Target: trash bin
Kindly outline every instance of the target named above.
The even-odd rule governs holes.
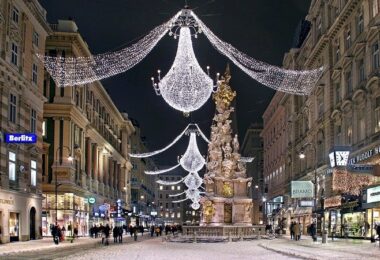
[[[325,230],[322,234],[322,243],[326,243],[327,241],[327,233]]]

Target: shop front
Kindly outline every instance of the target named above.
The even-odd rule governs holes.
[[[368,225],[367,222],[367,213],[361,206],[358,198],[351,200],[346,199],[346,202],[344,196],[340,195],[325,199],[325,213],[326,227],[329,236],[349,238],[366,238],[367,236]]]
[[[25,194],[9,191],[0,191],[0,243],[4,243],[22,241],[32,240],[41,238],[41,220],[41,205],[42,197],[35,195]]]
[[[371,186],[364,189],[362,193],[363,195],[362,199],[363,201],[362,208],[367,211],[366,212],[367,218],[366,228],[365,233],[366,231],[366,237],[368,238],[376,236],[376,225],[380,225],[380,185],[376,185],[378,186]]]
[[[66,193],[57,195],[57,205],[56,200],[55,194],[45,194],[45,198],[43,202],[42,227],[42,232],[44,236],[51,236],[51,226],[57,223],[62,229],[64,226],[64,232],[66,236],[71,236],[76,233],[80,236],[84,236],[88,235],[89,213],[89,206],[87,201],[86,203],[86,198],[75,195],[72,193]]]

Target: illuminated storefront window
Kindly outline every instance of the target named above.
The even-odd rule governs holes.
[[[10,212],[9,217],[9,232],[10,240],[11,242],[20,240],[19,239],[19,215],[18,213]]]

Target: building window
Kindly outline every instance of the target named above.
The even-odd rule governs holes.
[[[42,123],[42,136],[46,136],[46,121],[45,119]]]
[[[36,129],[37,115],[36,110],[32,109],[31,110],[30,126],[30,130],[32,133],[36,133]]]
[[[12,152],[9,152],[9,158],[8,162],[9,172],[9,180],[14,181],[16,181],[16,154]]]
[[[379,11],[379,0],[372,0],[372,12],[374,18],[378,13]]]
[[[359,83],[364,81],[365,79],[365,68],[364,61],[362,58],[358,63],[358,70],[359,74],[358,72],[359,75],[358,80],[359,78]]]
[[[159,198],[162,199],[162,193],[160,193]]]
[[[171,186],[171,190],[175,190],[175,186]]]
[[[323,116],[324,110],[324,105],[323,92],[319,94],[317,98],[318,110],[318,118],[321,118]]]
[[[338,84],[335,84],[335,104],[338,104],[341,100],[341,90],[340,83],[336,83]]]
[[[347,144],[350,145],[352,144],[352,127],[351,125],[347,127]]]
[[[32,43],[37,47],[39,46],[39,35],[35,30],[33,33]]]
[[[347,72],[346,75],[346,96],[350,95],[352,92],[352,75],[351,71],[349,72]]]
[[[379,50],[379,46],[378,42],[377,42],[372,45],[372,63],[373,69],[376,69],[380,67]]]
[[[38,68],[36,64],[33,64],[32,67],[32,82],[35,84],[37,84],[38,76]]]
[[[166,199],[170,198],[169,197],[169,194],[166,194]]]
[[[335,127],[335,145],[340,145],[341,143],[340,144],[341,140],[341,133],[342,129],[341,124],[337,124]]]
[[[365,123],[365,111],[364,109],[360,109],[358,112],[358,141],[364,140],[365,138],[365,128],[366,130]]]
[[[361,11],[358,16],[357,19],[357,35],[360,35],[364,30],[364,26],[363,11]]]
[[[379,132],[380,130],[380,96],[378,96],[377,98],[376,96],[375,103],[375,132]]]
[[[31,184],[32,186],[36,186],[37,184],[37,164],[35,160],[31,160],[31,165],[30,163],[31,170],[30,175],[31,173]]]
[[[350,48],[351,46],[351,29],[347,29],[345,33],[345,46],[346,50]]]
[[[178,185],[177,188],[177,190],[180,190],[181,188],[182,187]]]
[[[335,53],[335,62],[338,62],[340,58],[340,47],[339,40],[338,40]]]
[[[159,187],[160,190],[163,190],[163,186],[161,184]]]
[[[181,213],[179,211],[177,214],[177,218],[180,218],[181,217]]]
[[[316,19],[317,28],[316,26],[317,30],[317,39],[319,39],[319,38],[322,34],[322,21],[321,16],[318,16],[317,21]]]
[[[17,108],[16,110],[17,104],[17,97],[15,95],[11,94],[10,93],[9,108],[9,121],[13,123],[16,123],[16,116]]]
[[[12,43],[11,48],[11,63],[17,66],[18,64],[18,46],[14,43]]]
[[[19,21],[19,11],[14,5],[12,8],[12,16],[11,16],[13,23],[14,21],[17,25]]]

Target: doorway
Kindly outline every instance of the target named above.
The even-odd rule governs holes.
[[[33,206],[30,210],[30,240],[35,240],[36,238],[36,210]]]

